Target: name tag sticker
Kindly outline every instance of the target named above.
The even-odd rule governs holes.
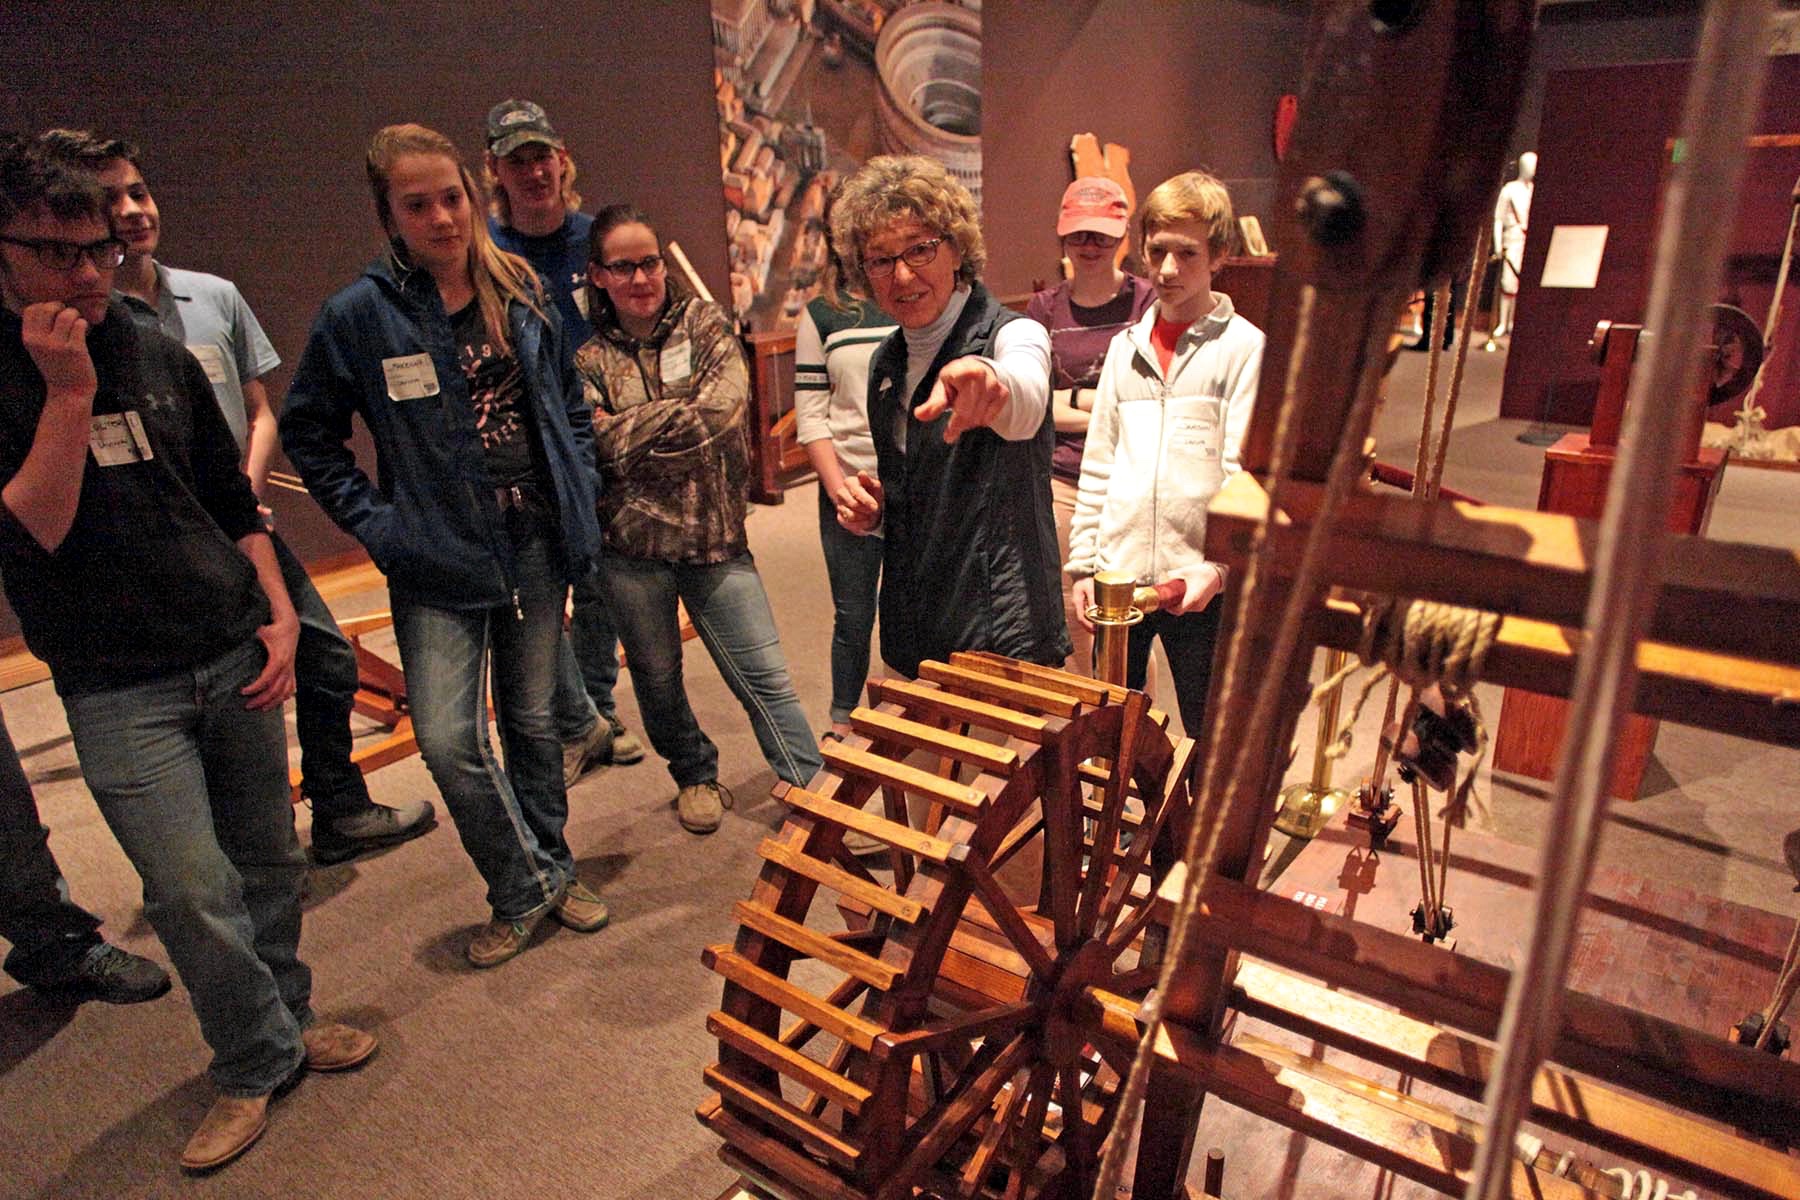
[[[228,383],[228,376],[223,355],[219,347],[214,344],[189,344],[187,348],[201,364],[209,381],[215,385],[222,385]]]
[[[1213,416],[1181,415],[1174,418],[1168,444],[1171,451],[1205,460],[1218,460],[1221,452],[1221,425]]]
[[[383,359],[382,366],[390,399],[396,402],[419,399],[437,395],[440,389],[434,363],[428,353],[421,352],[417,354]]]
[[[132,411],[124,413],[96,414],[90,418],[90,449],[99,467],[109,467],[145,461],[155,457],[138,413]]]
[[[685,339],[677,344],[666,346],[662,352],[660,360],[660,373],[662,382],[666,385],[685,381],[691,374],[691,343]]]

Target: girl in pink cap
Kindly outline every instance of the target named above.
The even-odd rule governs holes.
[[[1112,338],[1137,320],[1156,298],[1148,281],[1119,268],[1117,249],[1127,230],[1130,207],[1121,185],[1105,177],[1083,177],[1070,184],[1063,197],[1056,232],[1073,276],[1034,295],[1025,311],[1050,331],[1052,347],[1052,412],[1055,429],[1055,446],[1052,459],[1052,492],[1061,560],[1069,561],[1070,524],[1076,503],[1083,451],[1102,363]],[[1071,596],[1072,579],[1063,576],[1064,612],[1074,649],[1066,668],[1084,673],[1092,672],[1092,633],[1075,610]]]

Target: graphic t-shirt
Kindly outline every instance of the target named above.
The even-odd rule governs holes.
[[[485,455],[488,479],[497,488],[535,483],[535,474],[522,369],[510,348],[494,344],[476,300],[450,316],[460,365],[469,386],[470,402]]]

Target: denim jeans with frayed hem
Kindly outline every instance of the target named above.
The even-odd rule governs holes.
[[[263,645],[255,639],[207,664],[138,684],[63,698],[82,772],[108,825],[143,880],[145,913],[190,994],[203,1036],[215,1055],[209,1071],[221,1094],[236,1096],[267,1095],[305,1058],[299,1032],[310,1022],[311,971],[300,959],[301,891],[307,868],[289,802],[285,726],[280,708],[252,713],[240,693],[267,661]]]
[[[551,711],[566,589],[553,529],[540,515],[513,510],[507,514],[513,534],[518,605],[469,610],[436,607],[402,595],[392,596],[395,633],[406,677],[419,749],[454,821],[463,846],[488,886],[487,899],[497,920],[520,921],[549,905],[574,876],[574,861],[563,835],[568,812],[560,746]],[[492,664],[492,693],[507,767],[497,761],[488,732],[489,659]]]
[[[834,607],[834,617],[831,656],[832,697],[829,717],[835,723],[847,723],[852,710],[859,704],[869,673],[872,634],[875,626],[884,541],[879,535],[861,536],[846,529],[838,522],[835,509],[822,484],[819,489],[819,519],[821,540]]]
[[[48,832],[41,823],[34,796],[4,722],[0,716],[0,938],[12,943],[3,968],[23,985],[65,977],[99,941],[99,919],[73,903],[48,844]]]
[[[749,553],[715,564],[670,563],[606,553],[602,559],[602,573],[614,623],[625,649],[646,734],[680,788],[717,780],[717,747],[700,728],[685,693],[677,604],[680,599],[719,672],[748,715],[765,760],[779,778],[803,787],[822,766],[817,745],[791,680],[765,590]]]

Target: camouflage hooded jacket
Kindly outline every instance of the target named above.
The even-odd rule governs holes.
[[[744,429],[749,375],[740,349],[719,306],[693,297],[675,298],[649,337],[640,341],[622,329],[608,307],[596,314],[597,333],[576,352],[576,367],[593,414],[597,460],[602,483],[597,509],[608,551],[632,557],[695,564],[722,562],[744,553],[748,451]]]

